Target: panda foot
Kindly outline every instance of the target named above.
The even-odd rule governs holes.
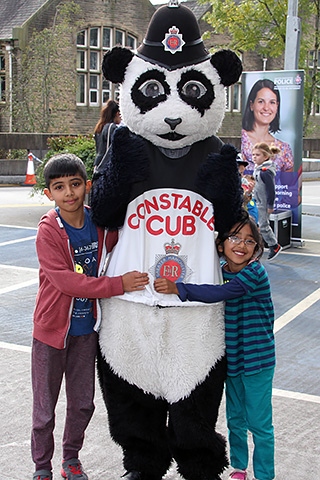
[[[120,478],[124,478],[126,480],[161,480],[162,478],[163,477],[158,475],[152,474],[147,474],[146,472],[142,472],[133,470],[132,471],[128,471]]]
[[[128,471],[120,478],[125,478],[125,480],[142,480],[141,473],[141,472],[132,470],[134,471]]]

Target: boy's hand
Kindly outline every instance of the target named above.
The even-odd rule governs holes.
[[[124,292],[131,292],[141,290],[143,290],[145,287],[149,282],[148,274],[147,273],[143,273],[136,271],[132,271],[122,275],[122,279],[123,287]]]
[[[154,287],[157,292],[163,294],[177,294],[179,293],[177,287],[175,283],[167,279],[163,278],[159,278],[154,281]]]

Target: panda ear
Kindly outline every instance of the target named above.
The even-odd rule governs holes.
[[[217,71],[221,79],[221,83],[226,87],[227,87],[237,82],[242,72],[242,64],[240,59],[235,53],[230,50],[221,50],[212,55],[210,61],[213,66]]]
[[[124,79],[125,73],[127,67],[131,61],[134,55],[131,50],[121,47],[115,47],[105,54],[103,60],[102,65],[102,69],[105,79],[110,81],[113,83],[122,83]]]

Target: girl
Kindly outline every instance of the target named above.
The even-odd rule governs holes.
[[[275,190],[275,180],[276,168],[272,159],[277,152],[279,152],[279,148],[273,145],[269,146],[267,143],[261,142],[263,143],[258,143],[253,147],[252,156],[255,166],[253,175],[256,183],[255,184],[254,196],[258,210],[258,216],[260,231],[263,238],[269,248],[268,260],[272,260],[279,254],[282,249],[269,223],[269,214],[274,212]]]
[[[228,369],[226,384],[226,402],[227,422],[229,433],[230,457],[233,470],[228,479],[247,480],[248,455],[247,430],[252,433],[254,445],[253,460],[253,467],[255,478],[261,480],[272,480],[274,476],[274,431],[272,421],[272,386],[275,364],[275,348],[273,331],[274,311],[269,280],[265,268],[259,261],[263,251],[263,242],[257,226],[247,212],[243,211],[242,218],[231,230],[219,240],[217,245],[219,253],[225,260],[222,268],[224,281],[224,285],[202,285],[178,283],[176,284],[164,278],[157,278],[154,283],[155,290],[159,293],[177,294],[182,301],[196,301],[211,303],[225,300],[226,346]]]

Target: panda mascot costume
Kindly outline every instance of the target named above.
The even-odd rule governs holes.
[[[116,46],[104,56],[102,67],[105,78],[114,83],[120,83],[120,109],[125,125],[116,130],[106,164],[95,176],[91,200],[93,218],[96,223],[110,229],[119,229],[119,239],[108,259],[107,276],[119,275],[131,270],[148,272],[150,281],[145,289],[101,301],[102,312],[98,374],[107,410],[111,436],[122,448],[125,480],[161,480],[174,460],[179,474],[187,480],[217,480],[228,465],[225,439],[215,430],[226,374],[224,331],[224,304],[181,303],[177,295],[160,295],[153,288],[153,280],[160,276],[176,281],[217,284],[221,282],[220,264],[215,245],[215,237],[228,231],[237,220],[241,207],[241,186],[236,162],[237,150],[230,145],[225,145],[214,135],[223,120],[226,101],[225,88],[238,80],[243,70],[239,58],[230,50],[220,50],[212,56],[204,47],[197,21],[191,10],[173,0],[158,9],[151,19],[144,41],[136,52]]]

